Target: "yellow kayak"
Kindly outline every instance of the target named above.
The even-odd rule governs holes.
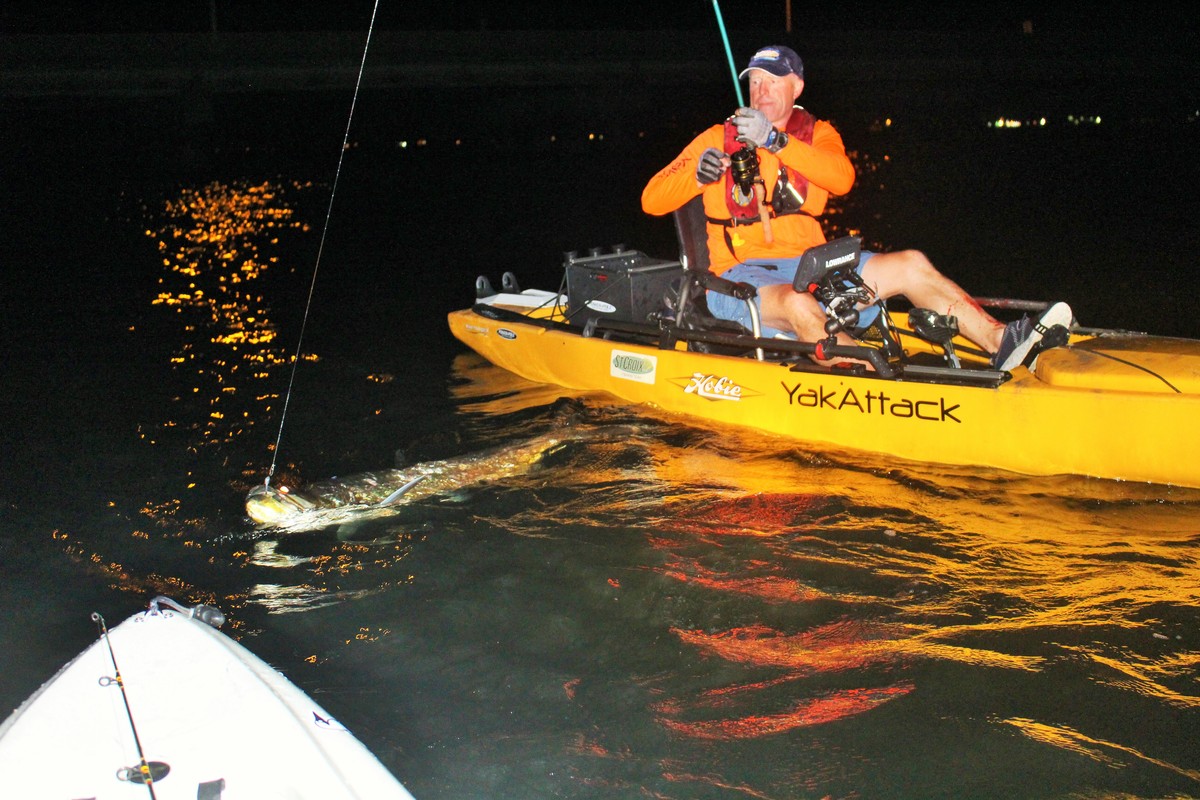
[[[804,345],[749,339],[744,354],[724,355],[701,351],[689,334],[641,312],[609,323],[565,294],[531,290],[491,292],[485,281],[474,306],[448,314],[452,335],[493,364],[531,381],[581,390],[603,390],[625,401],[722,424],[743,426],[812,443],[823,443],[920,461],[992,467],[1032,475],[1070,474],[1200,488],[1200,341],[1112,331],[1073,331],[1065,345],[1042,351],[1031,365],[999,373],[960,339],[966,353],[958,369],[928,362],[941,348],[903,331],[904,363],[876,362],[878,370],[821,367],[804,353]],[[754,345],[766,345],[767,355],[759,359]],[[639,305],[637,298],[624,297],[624,306]],[[588,311],[588,321],[580,325],[578,311]]]

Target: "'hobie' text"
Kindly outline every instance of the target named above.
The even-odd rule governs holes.
[[[701,397],[716,400],[728,400],[739,401],[742,396],[742,387],[726,377],[718,377],[711,375],[705,375],[701,373],[694,373],[684,391],[688,393],[693,393]]]

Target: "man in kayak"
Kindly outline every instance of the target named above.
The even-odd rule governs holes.
[[[711,271],[729,280],[755,285],[764,337],[787,331],[804,341],[824,340],[826,314],[811,293],[795,291],[791,285],[801,256],[806,249],[826,241],[817,217],[823,213],[829,196],[846,194],[856,178],[840,135],[828,121],[818,120],[796,103],[805,86],[802,60],[790,47],[771,45],[757,51],[739,78],[748,80],[750,107],[737,109],[731,118],[700,133],[675,160],[650,179],[642,194],[642,209],[652,215],[668,215],[699,194],[703,196]],[[886,253],[862,252],[858,272],[881,299],[904,295],[913,305],[956,317],[961,333],[991,355],[994,368],[1008,370],[1021,364],[1051,325],[1071,326],[1072,312],[1065,303],[1056,303],[1035,319],[1026,318],[1005,324],[993,318],[959,286],[937,270],[922,252],[909,250]],[[744,146],[756,152],[766,208],[765,219],[760,217],[758,192],[746,192],[743,165],[731,170],[731,156]],[[749,325],[749,315],[742,301],[710,291],[707,301],[713,316]]]

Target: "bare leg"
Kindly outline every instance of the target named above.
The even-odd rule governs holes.
[[[779,329],[792,331],[802,341],[815,342],[826,337],[824,330],[825,314],[815,299],[808,293],[796,292],[790,284],[776,284],[759,287],[760,312],[763,324]]]
[[[902,294],[916,307],[929,308],[941,314],[951,315],[957,318],[959,329],[964,336],[989,353],[995,353],[999,348],[1005,326],[990,315],[961,288],[937,270],[922,252],[913,250],[874,254],[863,268],[863,279],[884,300]]]
[[[790,284],[774,284],[758,288],[761,320],[764,325],[793,332],[800,341],[815,343],[827,338],[824,326],[827,316],[814,297],[806,292],[796,292]],[[855,341],[844,332],[837,335],[838,344],[853,345]],[[822,361],[813,357],[819,363],[831,363],[847,359],[837,359]]]

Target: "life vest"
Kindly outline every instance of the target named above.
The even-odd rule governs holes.
[[[803,175],[781,163],[772,199],[766,201],[768,212],[772,217],[801,212],[799,205],[793,198],[807,198],[808,180]],[[743,195],[732,175],[732,171],[727,169],[724,180],[724,195],[731,219],[720,219],[708,217],[708,221],[728,227],[758,221],[760,215],[756,198],[752,194],[748,197]],[[811,145],[816,118],[801,106],[795,106],[788,120],[785,130],[789,136]],[[736,140],[737,132],[731,117],[724,123],[724,151],[731,154],[742,148],[744,144]]]

